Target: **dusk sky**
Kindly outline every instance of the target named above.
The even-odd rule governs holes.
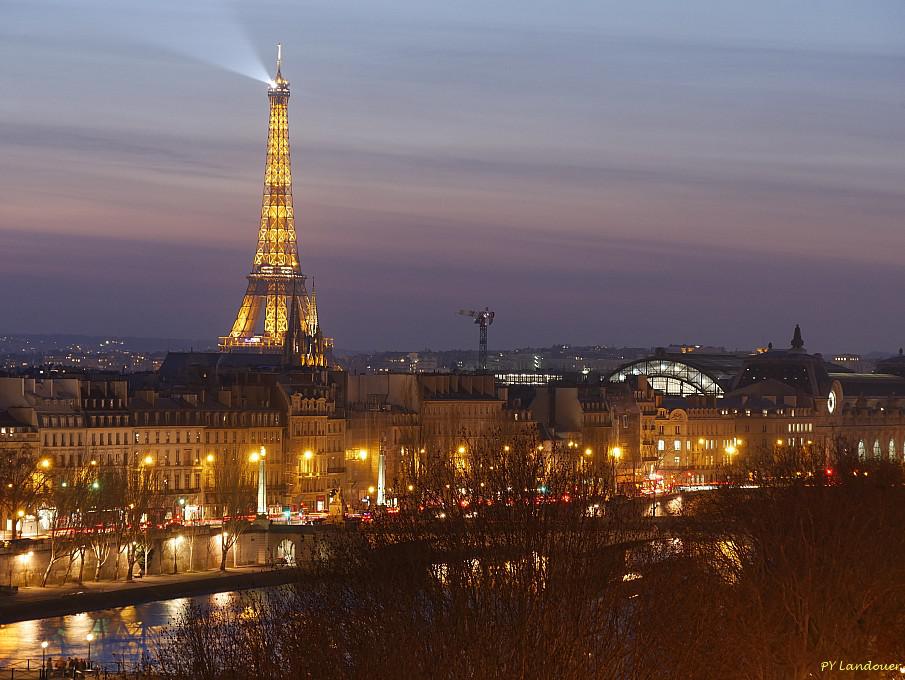
[[[70,333],[214,339],[228,330],[247,283],[258,227],[268,112],[267,85],[255,79],[273,68],[276,41],[284,44],[284,75],[293,83],[290,116],[295,203],[303,271],[315,277],[322,325],[341,349],[472,347],[478,332],[456,309],[489,306],[498,313],[490,334],[490,349],[553,343],[639,345],[692,342],[747,348],[770,341],[785,347],[797,322],[811,351],[893,351],[905,343],[905,7],[903,0],[793,0],[483,1],[367,0],[216,2],[209,0],[0,0],[0,285],[3,291],[2,333]]]

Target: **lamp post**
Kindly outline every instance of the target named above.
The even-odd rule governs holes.
[[[259,452],[252,452],[249,456],[249,462],[258,464],[257,479],[257,516],[267,516],[266,472],[266,449],[262,446]]]
[[[91,667],[91,643],[94,639],[94,635],[92,633],[88,633],[86,636],[88,646],[87,655],[87,663],[89,670]]]
[[[23,564],[24,578],[24,586],[28,588],[28,568],[30,560],[34,553],[29,550],[29,551],[20,555],[20,559]]]
[[[148,568],[149,538],[150,508],[146,508],[145,527],[144,562],[144,576],[149,575]],[[154,458],[150,455],[146,455],[141,462],[141,471],[144,484],[148,487],[150,486],[149,468],[154,464]],[[144,490],[147,495],[149,487]]]
[[[47,678],[46,659],[46,650],[49,644],[46,640],[41,642],[42,656],[41,674],[40,675],[41,679],[43,680]]]
[[[177,535],[172,538],[173,564],[173,575],[177,574],[177,547],[181,542],[182,537]]]
[[[203,523],[204,517],[204,511],[206,498],[205,495],[205,479],[207,470],[206,469],[205,464],[213,464],[215,457],[213,453],[208,453],[201,465],[200,494],[200,518]]]
[[[733,456],[737,453],[737,449],[734,444],[730,444],[724,449],[727,455],[729,471],[729,475],[733,475]]]
[[[617,489],[617,462],[621,459],[622,453],[621,447],[617,445],[612,449],[611,454],[612,475],[613,489],[614,496]]]

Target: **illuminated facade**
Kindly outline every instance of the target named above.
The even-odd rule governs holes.
[[[860,373],[805,351],[800,331],[797,327],[789,350],[770,350],[743,357],[736,355],[679,355],[661,353],[646,360],[632,362],[613,373],[609,381],[634,385],[636,400],[648,416],[642,419],[643,466],[640,477],[655,474],[667,485],[720,482],[745,471],[751,462],[782,458],[793,452],[830,463],[836,454],[847,453],[860,460],[884,460],[901,463],[905,458],[905,360],[900,356],[880,362],[875,373]],[[623,482],[629,480],[629,472],[624,464],[620,471]],[[652,399],[640,397],[654,387]]]
[[[276,75],[268,91],[270,113],[263,196],[257,247],[245,295],[229,334],[220,338],[220,351],[283,353],[289,365],[326,366],[329,340],[323,336],[319,323],[315,293],[306,289],[306,278],[300,267],[294,216],[288,121],[289,83],[281,74],[281,54],[278,53]]]
[[[270,385],[233,385],[210,391],[198,385],[177,390],[144,388],[130,390],[126,380],[95,380],[83,378],[57,378],[41,380],[6,376],[0,380],[0,453],[27,450],[46,464],[51,478],[62,482],[73,479],[78,471],[95,470],[100,478],[108,471],[152,469],[161,493],[157,512],[160,518],[198,519],[216,514],[211,494],[214,466],[230,464],[264,448],[267,457],[264,473],[272,510],[278,510],[287,496],[286,465],[284,454],[284,410]],[[41,531],[31,507],[22,524],[26,536]],[[3,531],[11,530],[10,518],[3,516],[0,520]]]

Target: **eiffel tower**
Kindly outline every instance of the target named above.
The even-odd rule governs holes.
[[[306,289],[306,277],[300,268],[294,219],[288,123],[289,82],[281,74],[282,49],[278,44],[276,74],[268,90],[270,113],[262,208],[257,248],[246,292],[229,334],[218,339],[221,352],[252,352],[282,354],[289,365],[326,366],[330,339],[324,337],[319,326],[315,294]]]

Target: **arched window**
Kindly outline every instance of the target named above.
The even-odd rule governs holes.
[[[865,444],[863,440],[859,440],[857,450],[858,461],[863,461],[866,456],[866,451]]]
[[[896,455],[897,455],[895,442],[893,439],[889,439],[889,445],[888,450],[889,460],[892,461],[896,460]]]
[[[881,457],[881,446],[879,440],[875,440],[873,448],[873,455],[875,459],[879,460]]]

